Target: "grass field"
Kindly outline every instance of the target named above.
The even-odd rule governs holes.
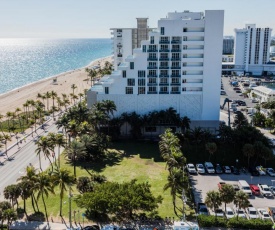
[[[170,191],[163,191],[164,186],[169,172],[165,169],[165,163],[161,160],[157,143],[151,143],[124,141],[113,143],[109,151],[110,152],[109,157],[102,162],[98,163],[83,163],[77,167],[77,177],[82,176],[90,176],[86,170],[92,171],[92,170],[106,176],[108,181],[124,182],[136,179],[140,182],[148,181],[151,185],[151,191],[156,196],[160,195],[163,197],[163,201],[158,210],[159,215],[164,218],[167,217],[174,217],[173,208]],[[55,190],[56,195],[50,195],[46,201],[49,217],[58,218],[59,212],[59,191],[57,187]],[[81,213],[85,211],[79,209],[72,200],[72,214],[76,210],[75,218],[78,223],[78,218],[82,221]],[[68,218],[68,196],[65,196],[63,204],[63,215]],[[72,172],[73,172],[73,167],[62,158],[61,160],[62,168],[66,168]],[[27,212],[32,213],[33,211],[30,198],[27,202]],[[44,212],[42,200],[40,200],[39,203],[40,211]],[[78,194],[76,188],[73,188],[73,194]]]

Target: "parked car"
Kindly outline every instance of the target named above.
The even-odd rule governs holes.
[[[273,221],[271,217],[265,209],[260,208],[259,210],[258,208],[258,211],[259,215],[262,220],[269,220]]]
[[[227,218],[228,219],[233,218],[235,216],[233,211],[230,207],[226,207],[225,211],[225,215]]]
[[[263,166],[256,166],[256,170],[260,173],[258,174],[262,176],[267,174],[265,172],[262,167]]]
[[[205,169],[203,165],[204,164],[199,164],[201,163],[197,164],[196,163],[196,168],[198,173],[201,174],[205,174]]]
[[[231,172],[231,170],[229,166],[223,166],[224,173],[230,174]]]
[[[275,175],[275,170],[274,172],[273,168],[266,168],[266,173],[270,176],[274,177]]]
[[[238,93],[242,93],[242,91],[241,90],[237,90],[234,92]]]
[[[226,92],[223,90],[221,90],[220,95],[226,95]]]
[[[215,211],[215,215],[218,217],[224,217],[224,213],[222,209],[218,208],[220,209],[216,209]]]
[[[260,175],[257,169],[255,168],[257,167],[251,167],[253,166],[249,167],[249,172],[250,172],[252,176],[259,176]]]
[[[100,227],[97,225],[93,225],[89,226],[85,226],[84,228],[81,229],[86,230],[100,230]]]
[[[235,215],[237,216],[238,214],[238,217],[245,218],[246,219],[247,218],[244,210],[242,209],[240,209],[235,206],[234,207]]]
[[[234,87],[233,90],[242,90],[238,87]]]
[[[213,165],[211,162],[205,162],[204,165],[207,172],[207,173],[211,174],[214,174],[215,172]]]
[[[261,194],[266,197],[271,197],[272,195],[272,194],[269,188],[266,184],[258,184],[259,189]]]
[[[242,101],[240,101],[239,104],[241,106],[246,106],[246,102]]]
[[[239,191],[240,189],[238,185],[239,184],[232,184],[233,187],[235,191]]]
[[[275,195],[275,186],[269,186],[269,188],[272,194]]]
[[[240,170],[235,167],[236,166],[231,166],[230,169],[231,167],[231,172],[236,175],[239,175],[240,174]]]
[[[197,172],[195,168],[194,164],[190,163],[188,164],[187,165],[187,170],[189,174],[197,174]]]
[[[204,204],[206,203],[198,203],[197,206],[197,212],[198,214],[209,215],[209,212],[206,205]]]
[[[217,174],[222,174],[223,172],[222,168],[220,164],[216,164],[216,169],[215,170]]]
[[[258,186],[254,184],[250,184],[250,188],[252,192],[252,194],[257,196],[261,194],[260,191],[259,187]]]
[[[256,209],[253,207],[248,207],[246,210],[248,217],[248,219],[254,219],[259,218],[259,216]]]

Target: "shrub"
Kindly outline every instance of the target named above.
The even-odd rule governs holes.
[[[219,227],[226,227],[227,225],[227,220],[224,218],[212,216],[211,215],[209,216],[203,215],[199,215],[198,218],[198,222],[201,228],[202,227],[214,227],[212,226]]]
[[[270,221],[258,219],[246,220],[248,219],[238,218],[233,218],[228,221],[228,225],[227,226],[231,228],[235,228],[250,229],[257,229],[266,230],[270,230],[272,226],[272,222]]]

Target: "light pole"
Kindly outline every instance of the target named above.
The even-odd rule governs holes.
[[[185,199],[186,201],[185,192],[183,188],[182,191],[182,195],[183,209],[183,221],[185,221]]]
[[[272,184],[273,187],[273,183],[275,180],[271,180]]]
[[[238,170],[238,159],[236,159],[236,167]]]
[[[71,196],[72,198],[71,189],[71,184],[69,187],[69,225],[71,230],[72,228],[72,223],[71,208]]]

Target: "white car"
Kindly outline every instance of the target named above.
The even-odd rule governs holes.
[[[197,172],[194,166],[194,164],[190,163],[188,164],[187,165],[187,171],[191,174],[197,174]]]
[[[215,211],[215,215],[218,217],[224,217],[224,213],[222,209],[216,209]]]
[[[256,166],[256,170],[258,171],[261,176],[267,175],[266,174],[264,170],[263,172],[262,166]]]
[[[253,207],[249,207],[245,210],[247,210],[248,219],[254,219],[259,218],[259,216],[256,209]]]
[[[265,209],[258,209],[258,211],[259,215],[262,220],[271,220],[272,222],[272,218],[271,217]]]
[[[205,162],[204,165],[207,172],[207,173],[212,174],[216,173],[215,172],[215,170],[212,163],[210,162]]]
[[[233,218],[235,216],[233,211],[230,207],[226,207],[225,211],[225,215],[227,218],[228,219]]]
[[[235,216],[239,215],[238,216],[238,217],[245,218],[246,220],[246,215],[244,210],[243,209],[239,209],[235,207],[234,209],[235,213]]]
[[[275,175],[275,170],[274,172],[273,168],[266,168],[266,173],[270,176],[274,177]]]
[[[272,194],[275,195],[275,186],[269,186],[269,188]]]
[[[231,173],[231,170],[229,166],[223,166],[224,173],[229,174]]]
[[[268,197],[273,196],[273,195],[270,190],[268,186],[265,184],[258,184],[257,186],[259,187],[260,191],[260,193],[264,196]]]
[[[196,168],[198,173],[203,174],[205,174],[205,169],[203,165],[204,164],[196,164]]]

